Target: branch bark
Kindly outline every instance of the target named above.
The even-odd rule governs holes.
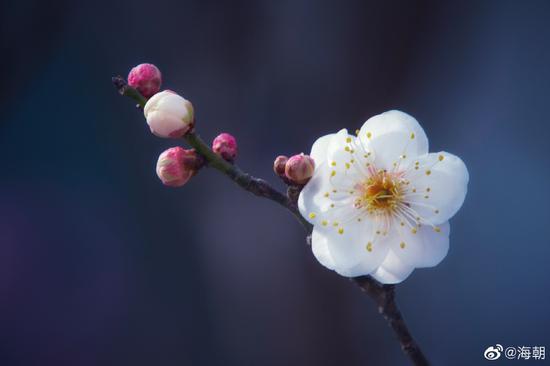
[[[351,280],[357,285],[375,301],[378,307],[378,311],[382,315],[397,337],[403,352],[411,361],[415,365],[429,365],[429,362],[419,346],[413,338],[409,330],[397,305],[395,297],[395,285],[383,285],[379,283],[371,277],[366,276],[351,278]]]
[[[204,157],[207,165],[219,171],[245,190],[257,196],[272,200],[290,211],[302,225],[307,233],[307,240],[309,244],[313,227],[299,212],[296,201],[300,191],[300,187],[290,185],[285,195],[274,188],[266,181],[243,172],[239,167],[226,161],[212,151],[194,131],[187,134],[184,138],[188,144]],[[395,298],[395,286],[381,284],[369,276],[362,276],[349,279],[376,302],[379,311],[395,334],[404,353],[414,365],[422,366],[430,364],[421,349],[412,336],[397,305]],[[130,97],[137,103],[137,107],[143,108],[147,100],[135,89],[129,86],[121,76],[112,77],[112,82],[121,95]]]
[[[196,133],[188,133],[184,138],[189,145],[193,147],[196,151],[204,157],[207,165],[220,171],[232,180],[243,189],[252,193],[257,196],[269,199],[275,202],[289,210],[303,226],[309,234],[312,229],[312,225],[304,219],[299,212],[296,204],[286,195],[273,188],[268,182],[245,173],[235,165],[226,161],[212,151]]]

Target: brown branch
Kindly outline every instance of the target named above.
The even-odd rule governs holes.
[[[350,279],[360,287],[362,291],[368,294],[377,304],[379,313],[383,315],[384,318],[392,329],[399,340],[402,350],[414,365],[429,365],[427,358],[413,338],[409,330],[397,305],[395,298],[395,285],[382,285],[369,276],[354,277]]]
[[[299,212],[296,204],[287,196],[273,188],[268,182],[245,173],[237,166],[226,161],[212,151],[196,133],[188,133],[184,138],[198,153],[202,155],[209,166],[218,170],[227,176],[243,189],[256,195],[257,196],[269,199],[281,205],[289,210],[309,233],[312,229],[312,225],[304,219]]]
[[[288,209],[298,220],[306,230],[308,243],[310,243],[313,226],[301,216],[297,207],[297,199],[302,187],[296,186],[289,186],[286,195],[273,188],[268,182],[245,173],[235,165],[224,160],[212,151],[195,132],[187,134],[184,138],[197,152],[203,156],[208,166],[218,170],[245,190],[257,196],[269,199]],[[429,365],[428,361],[410,333],[395,300],[395,286],[381,284],[368,275],[350,279],[374,300],[377,305],[378,309],[398,338],[402,350],[414,365]],[[128,85],[122,77],[112,77],[113,83],[121,95],[127,96],[133,99],[143,108],[147,100],[136,90]]]

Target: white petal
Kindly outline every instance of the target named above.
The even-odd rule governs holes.
[[[334,262],[335,270],[339,273],[351,276],[359,275],[357,271],[361,274],[368,274],[378,267],[386,255],[388,248],[387,246],[378,245],[378,241],[375,239],[374,224],[368,221],[364,220],[360,222],[354,221],[347,223],[341,223],[337,226],[328,226],[314,225],[314,232],[316,237],[322,237],[326,238],[328,250]],[[354,270],[352,275],[350,270]]]
[[[364,146],[373,154],[375,163],[377,169],[391,169],[394,163],[398,162],[403,155],[408,159],[428,153],[428,140],[424,131],[417,121],[411,116],[400,111],[392,110],[373,117],[366,121],[360,130],[359,134],[359,138]]]
[[[313,213],[317,214],[321,211],[321,207],[323,203],[323,197],[322,192],[330,190],[329,181],[326,177],[328,170],[325,163],[318,165],[316,164],[313,176],[305,186],[300,193],[298,201],[298,208],[303,217],[313,223],[316,222],[309,219],[309,215]]]
[[[298,206],[302,215],[313,224],[321,224],[325,221],[331,223],[335,220],[342,222],[359,213],[353,204],[356,197],[355,186],[366,178],[357,167],[356,163],[351,154],[350,142],[352,138],[347,134],[346,129],[331,137],[328,143],[327,152],[328,160],[315,167],[314,175],[301,191],[298,201]]]
[[[334,187],[330,179],[331,170],[327,166],[325,162],[316,167],[313,177],[310,180],[304,187],[299,195],[298,206],[300,212],[304,218],[313,224],[321,224],[326,220],[332,222],[337,215],[340,219],[354,215],[356,210],[353,206],[353,196],[347,191],[343,191],[334,193]]]
[[[354,162],[359,162],[366,163],[373,160],[366,156],[367,151],[356,136],[348,134],[347,129],[342,129],[332,137],[327,146],[327,151],[328,165],[332,167],[336,167],[339,169],[343,169],[346,162],[353,166]],[[366,167],[362,171],[363,173],[367,171]]]
[[[184,134],[191,126],[193,122],[194,114],[192,104],[188,101],[175,93],[166,90],[156,94],[148,100],[144,108],[144,114],[148,124],[155,135],[166,138],[171,137],[178,137]]]
[[[362,160],[360,152],[357,148],[356,141],[356,137],[348,134],[346,129],[342,129],[336,134],[332,138],[328,144],[327,149],[327,165],[330,169],[330,179],[333,186],[338,190],[352,190],[355,184],[363,180],[366,170],[359,169],[359,165]]]
[[[466,167],[461,159],[451,154],[444,152],[438,153],[431,153],[418,158],[418,169],[415,169],[416,165],[412,162],[406,173],[405,178],[410,180],[409,190],[405,200],[416,213],[427,222],[435,225],[443,223],[452,217],[463,204],[467,190],[469,175]]]
[[[349,142],[351,142],[355,137],[348,134],[347,129],[342,129],[337,133],[333,135],[327,146],[327,158],[332,159],[338,159],[349,160],[350,152],[345,149],[346,146],[349,146]]]
[[[323,163],[327,160],[327,149],[330,141],[335,134],[328,134],[317,139],[314,143],[311,150],[310,155],[314,160],[316,165],[319,165]]]
[[[397,224],[387,238],[387,243],[391,249],[403,262],[416,268],[423,267],[432,267],[440,263],[447,254],[449,247],[449,235],[450,225],[446,222],[436,228],[426,225],[422,225],[414,234],[408,226],[402,227]]]
[[[416,268],[423,268],[432,267],[438,265],[446,256],[449,250],[449,244],[450,226],[448,222],[446,222],[440,225],[441,232],[436,235],[431,234],[425,237],[424,241],[425,249],[425,255],[415,264]]]
[[[312,233],[311,243],[312,247],[312,251],[315,257],[321,264],[329,269],[334,270],[335,264],[329,251],[326,237],[322,235],[319,235],[319,232],[314,230]]]
[[[414,266],[409,265],[404,262],[391,250],[390,250],[387,255],[383,262],[376,270],[371,276],[383,284],[393,284],[400,283],[410,275],[414,269]]]
[[[374,255],[375,259],[363,260],[358,264],[352,267],[336,267],[335,271],[339,274],[346,277],[355,277],[367,275],[371,275],[373,271],[378,268],[380,264],[384,259],[388,252],[388,246],[382,246],[384,247],[379,247]]]

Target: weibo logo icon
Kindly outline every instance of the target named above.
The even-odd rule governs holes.
[[[489,346],[484,352],[484,357],[488,360],[495,360],[499,359],[503,350],[503,346],[499,344],[494,345],[496,346]]]

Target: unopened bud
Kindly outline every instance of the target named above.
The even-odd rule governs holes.
[[[172,91],[165,90],[156,94],[148,100],[144,108],[144,114],[152,133],[159,137],[168,138],[178,138],[184,135],[194,127],[194,112],[192,104],[187,100]]]
[[[190,178],[196,174],[204,162],[203,158],[196,153],[194,149],[186,150],[180,147],[173,147],[163,152],[159,157],[156,168],[156,172],[161,181],[167,186],[176,187],[182,186],[189,181]]]
[[[283,155],[279,155],[275,160],[273,165],[273,169],[276,175],[283,177],[285,176],[285,167],[288,160],[288,157]]]
[[[292,156],[286,163],[285,168],[285,174],[288,179],[294,183],[299,184],[305,184],[313,175],[315,166],[314,161],[311,157],[302,153],[302,154]]]
[[[217,154],[227,161],[233,162],[237,156],[238,150],[237,142],[235,138],[231,135],[227,133],[222,133],[216,137],[213,141],[212,146],[212,150]]]
[[[152,96],[157,93],[160,89],[162,79],[160,71],[155,65],[147,63],[143,63],[131,69],[131,70],[128,76],[128,85],[138,90],[144,97],[148,98]]]

